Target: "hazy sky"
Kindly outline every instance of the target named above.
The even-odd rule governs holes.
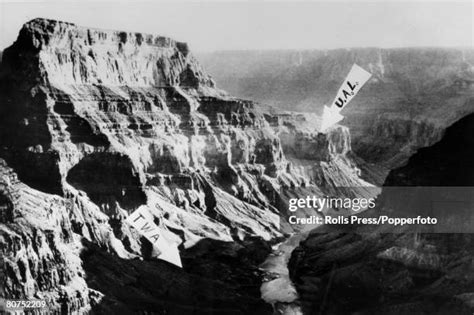
[[[381,47],[422,46],[454,46],[473,47],[473,1],[373,1],[369,2],[353,1],[312,2],[228,1],[211,2],[197,1],[192,2],[176,1],[172,2],[156,1],[139,2],[135,1],[10,1],[0,0],[0,50],[10,45],[16,38],[21,25],[27,21],[36,17],[47,17],[76,23],[81,25],[102,28],[145,32],[169,36],[189,43],[191,48],[196,51],[247,49],[307,49],[374,46]]]

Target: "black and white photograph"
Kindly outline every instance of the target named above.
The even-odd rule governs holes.
[[[22,314],[293,315],[473,315],[474,311],[474,4],[473,0],[335,0],[270,1],[261,0],[0,0],[0,314]]]

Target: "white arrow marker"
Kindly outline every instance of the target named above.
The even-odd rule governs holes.
[[[182,267],[181,261],[178,248],[173,244],[169,244],[164,238],[161,234],[160,228],[154,223],[152,216],[145,207],[140,207],[135,211],[131,215],[127,217],[126,221],[137,230],[141,234],[148,239],[159,252],[158,258],[169,262],[177,266]]]
[[[359,91],[362,87],[369,79],[371,77],[371,73],[368,72],[359,66],[354,64],[351,69],[345,81],[340,88],[331,106],[324,106],[323,117],[322,115],[321,131],[323,132],[335,124],[341,121],[345,117],[340,114],[340,112],[352,99]]]

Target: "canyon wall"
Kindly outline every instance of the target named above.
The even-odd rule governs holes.
[[[4,50],[0,76],[0,150],[2,181],[0,235],[0,250],[6,265],[5,295],[11,298],[45,298],[51,309],[66,312],[96,310],[109,311],[114,310],[191,313],[199,312],[238,313],[264,313],[272,311],[258,296],[262,276],[258,266],[270,251],[270,245],[294,230],[286,221],[287,197],[310,194],[320,195],[337,193],[341,187],[363,187],[372,185],[360,177],[360,170],[352,160],[349,129],[339,125],[326,134],[318,133],[319,120],[311,115],[275,111],[254,102],[232,97],[218,88],[190,52],[187,45],[162,36],[85,28],[69,23],[37,18],[23,25],[15,44]],[[151,215],[167,242],[179,248],[183,261],[183,270],[155,258],[160,254],[124,220],[136,209],[143,209]]]
[[[342,112],[346,118],[340,123],[350,128],[355,152],[365,160],[385,166],[389,169],[402,165],[419,147],[433,144],[439,140],[445,128],[474,110],[474,50],[470,48],[406,48],[390,49],[369,48],[287,51],[221,51],[200,54],[199,58],[221,87],[238,96],[255,100],[283,109],[321,113],[324,104],[330,104],[354,62],[373,74],[372,77],[360,92]]]
[[[318,231],[314,230],[293,253],[289,264],[290,274],[297,288],[305,314],[345,314],[349,313],[366,314],[472,314],[474,295],[473,291],[474,241],[472,233],[464,233],[460,225],[452,227],[456,233],[417,232],[407,227],[366,226],[362,225],[344,228],[325,226]],[[377,202],[378,208],[364,212],[361,216],[370,218],[385,214],[395,217],[407,217],[416,216],[408,207],[418,198],[422,198],[416,189],[422,187],[438,187],[435,194],[448,196],[447,200],[456,200],[456,204],[444,201],[438,222],[444,224],[450,215],[456,216],[462,205],[462,189],[470,189],[474,183],[472,131],[474,127],[474,114],[461,119],[447,129],[441,140],[433,146],[421,149],[411,157],[406,165],[390,172]],[[404,195],[393,196],[390,192],[391,186],[405,187]],[[463,224],[472,225],[472,201],[467,207],[469,216]],[[425,201],[435,200],[441,196],[435,196]],[[436,205],[432,204],[428,207],[431,212]]]

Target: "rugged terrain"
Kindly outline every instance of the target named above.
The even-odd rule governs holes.
[[[458,224],[452,231],[461,233],[418,233],[402,228],[375,227],[333,228],[326,226],[311,233],[293,253],[289,267],[291,276],[296,286],[304,312],[311,314],[472,314],[474,310],[474,240],[472,232],[462,230]],[[474,172],[472,162],[474,158],[472,134],[474,126],[474,113],[448,127],[441,141],[430,147],[419,150],[406,165],[390,172],[381,194],[378,208],[366,211],[363,215],[368,217],[388,212],[393,217],[406,214],[408,206],[420,194],[409,194],[410,190],[404,190],[405,195],[397,197],[403,201],[399,204],[391,202],[388,191],[394,186],[440,186],[439,192],[444,193],[451,188],[457,195],[463,186],[472,187],[474,183]],[[461,207],[459,203],[446,203],[442,209],[445,214],[454,213]],[[472,198],[468,208],[468,216],[463,223],[473,227]]]
[[[286,222],[287,199],[295,196],[358,193],[341,187],[366,187],[372,184],[360,178],[360,169],[355,166],[348,127],[338,126],[326,134],[317,133],[319,121],[315,115],[273,111],[253,102],[232,97],[218,88],[190,52],[187,45],[168,38],[146,34],[85,28],[68,23],[36,18],[24,25],[15,43],[4,51],[0,73],[0,163],[1,181],[0,252],[5,263],[4,295],[11,298],[45,298],[50,308],[64,313],[85,311],[130,313],[143,312],[174,314],[196,313],[263,314],[272,312],[272,307],[259,298],[262,272],[257,268],[271,251],[270,245],[295,231]],[[161,230],[162,237],[179,248],[183,262],[183,269],[157,259],[156,249],[123,220],[137,208],[147,210]]]
[[[354,62],[373,74],[371,79],[360,92],[342,112],[347,117],[341,123],[351,129],[354,151],[365,160],[390,169],[403,165],[418,148],[431,145],[440,140],[444,129],[474,109],[474,50],[470,48],[408,48],[390,49],[368,48],[292,51],[221,51],[200,54],[199,58],[221,87],[238,96],[248,98],[280,108],[321,114],[323,105],[331,103]]]

